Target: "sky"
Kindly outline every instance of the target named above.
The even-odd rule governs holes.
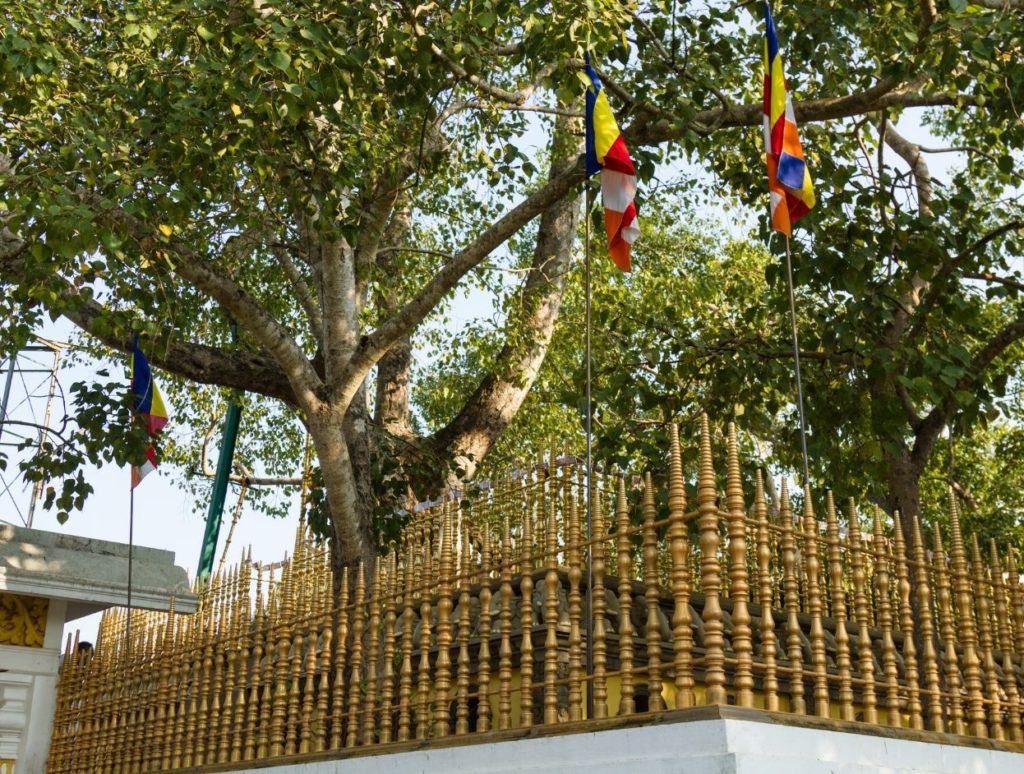
[[[148,476],[135,490],[134,544],[173,551],[178,565],[184,567],[192,579],[195,575],[203,533],[206,503],[196,503],[190,493],[180,488],[164,470]],[[32,527],[125,543],[129,541],[130,471],[109,465],[86,471],[95,491],[81,512],[74,512],[66,525],[57,524],[54,512],[36,508]],[[300,507],[296,494],[284,519],[276,519],[244,509],[234,534],[228,555],[229,564],[236,562],[251,545],[254,561],[278,562],[292,544]],[[28,420],[32,411],[39,419],[45,408],[46,374],[27,375],[24,383],[16,379],[9,402],[10,416]],[[32,491],[16,480],[10,467],[0,483],[0,521],[23,526]],[[494,310],[490,299],[479,290],[457,291],[449,323],[452,335],[473,319],[492,317]],[[907,111],[897,128],[910,140],[925,145],[940,145],[921,124],[921,111]],[[963,161],[955,154],[927,156],[933,177],[940,180]],[[77,363],[62,367],[58,378],[65,395],[73,382],[91,377],[88,367]],[[39,333],[49,339],[65,342],[72,338],[72,325],[60,319]],[[81,629],[82,639],[93,640],[100,616],[96,615],[70,623],[69,630]],[[229,492],[217,555],[219,561],[229,526],[230,516],[238,492]],[[9,425],[0,437],[0,444],[10,443],[17,428]],[[59,395],[53,406],[54,422],[59,422],[64,410]],[[891,151],[887,155],[887,164],[902,164]],[[7,364],[0,363],[0,391]],[[713,201],[706,206],[709,216],[717,209]],[[45,363],[48,357],[33,357],[35,363]],[[296,473],[302,461],[295,460]],[[175,417],[170,406],[172,427]],[[17,454],[8,446],[7,452]]]

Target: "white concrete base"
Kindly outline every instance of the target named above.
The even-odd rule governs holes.
[[[935,741],[883,737],[804,726],[726,717],[685,721],[674,720],[653,725],[449,747],[434,746],[419,750],[298,763],[256,769],[230,768],[236,772],[287,774],[478,774],[585,772],[589,774],[831,774],[923,774],[1021,774],[1024,770],[1024,753],[1009,752],[986,746],[963,746]]]

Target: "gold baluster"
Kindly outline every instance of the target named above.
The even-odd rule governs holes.
[[[289,656],[291,647],[290,628],[292,621],[292,589],[294,564],[286,560],[282,571],[280,588],[277,593],[278,606],[277,611],[276,656],[274,666],[270,730],[270,757],[279,757],[284,754],[289,668]]]
[[[582,720],[582,601],[581,586],[582,574],[581,529],[578,504],[578,496],[584,491],[583,470],[580,466],[578,472],[576,497],[571,490],[571,476],[568,480],[565,492],[564,510],[567,520],[567,554],[569,587],[568,598],[568,608],[570,627],[568,649],[568,717],[570,721]]]
[[[918,730],[923,728],[922,710],[920,696],[920,686],[914,623],[910,597],[911,591],[907,561],[906,545],[903,536],[900,514],[897,510],[894,514],[894,544],[897,585],[898,612],[901,632],[903,636],[903,649],[904,671],[908,697],[908,710],[911,727]]]
[[[938,662],[935,647],[932,604],[932,593],[930,587],[928,569],[919,521],[916,517],[913,521],[913,558],[915,566],[915,579],[918,611],[920,619],[920,633],[922,642],[921,663],[924,679],[926,702],[930,730],[944,733],[943,708]]]
[[[1006,565],[1010,591],[1012,630],[1012,636],[1019,661],[1024,658],[1024,592],[1022,592],[1020,575],[1018,567],[1019,558],[1016,552],[1011,548],[1007,556]],[[1024,672],[1024,664],[1020,665]]]
[[[441,515],[440,566],[438,613],[436,638],[438,651],[435,666],[435,713],[434,732],[436,737],[447,736],[450,730],[449,693],[452,681],[451,658],[452,626],[451,622],[452,602],[452,570],[454,535],[451,508],[442,506]]]
[[[314,719],[317,682],[319,634],[319,617],[316,575],[314,574],[315,546],[310,542],[306,555],[307,576],[305,581],[306,595],[302,618],[297,621],[297,627],[305,627],[305,660],[301,690],[301,707],[297,732],[297,751],[301,754],[312,752],[314,741]]]
[[[701,567],[701,587],[704,597],[704,631],[706,700],[708,704],[727,704],[724,665],[724,630],[723,615],[719,599],[722,581],[722,575],[718,555],[720,541],[719,522],[719,513],[711,447],[709,422],[706,414],[702,414],[699,462],[698,493],[698,525],[700,533]]]
[[[403,537],[404,549],[403,573],[404,589],[402,622],[401,666],[399,672],[399,696],[397,741],[406,741],[410,738],[412,683],[413,673],[412,664],[414,601],[414,569],[416,543],[409,540],[408,529]]]
[[[223,763],[229,761],[232,727],[235,723],[235,703],[234,688],[238,654],[237,633],[237,618],[240,601],[237,597],[240,572],[238,567],[228,569],[225,581],[225,594],[223,606],[221,630],[219,634],[219,648],[223,654],[219,660],[223,663],[223,703],[220,709],[219,715],[215,716],[215,723],[218,724],[216,762]]]
[[[392,741],[393,720],[393,703],[395,683],[395,631],[397,616],[397,603],[399,592],[398,577],[398,559],[396,547],[392,544],[388,555],[387,566],[387,585],[385,595],[385,608],[383,642],[381,707],[380,714],[379,740],[382,745]]]
[[[216,591],[219,587],[219,576],[215,576],[211,586],[207,608],[204,613],[201,640],[202,659],[201,664],[201,680],[199,686],[199,704],[196,720],[195,732],[197,737],[195,751],[195,763],[201,765],[207,761],[209,730],[209,705],[213,664],[213,649],[212,645],[215,614],[217,603]]]
[[[481,571],[479,601],[479,620],[478,631],[479,645],[477,661],[477,694],[478,698],[476,731],[483,733],[491,729],[492,712],[490,703],[491,657],[490,640],[492,632],[491,611],[492,603],[490,541],[490,518],[482,527]]]
[[[875,668],[870,631],[869,593],[866,588],[867,578],[865,567],[866,552],[862,542],[858,515],[853,498],[849,498],[847,512],[849,556],[852,569],[852,584],[854,596],[854,608],[857,625],[857,642],[858,670],[861,683],[861,702],[863,706],[863,722],[871,724],[878,724],[877,701],[875,693]]]
[[[794,534],[794,524],[789,497],[787,480],[783,479],[781,484],[780,505],[781,536],[780,540],[783,565],[783,583],[787,618],[785,627],[787,655],[787,665],[790,675],[789,687],[791,711],[797,714],[806,714],[806,705],[804,697],[802,635],[799,619],[799,589],[796,570],[796,544]]]
[[[242,760],[245,730],[249,711],[247,704],[248,697],[246,687],[250,678],[249,667],[250,655],[254,649],[256,633],[250,605],[250,589],[252,581],[252,550],[250,545],[247,557],[239,573],[239,602],[236,621],[236,639],[239,649],[236,666],[239,673],[236,682],[236,718],[234,724],[229,761],[238,762]]]
[[[504,730],[511,727],[511,685],[512,663],[511,630],[513,589],[512,584],[512,554],[509,521],[509,516],[506,510],[503,520],[503,535],[501,549],[501,576],[499,622],[500,637],[499,654],[499,685],[498,730]]]
[[[426,739],[429,734],[428,720],[429,716],[430,672],[430,663],[429,658],[431,631],[431,613],[432,607],[430,593],[427,584],[432,582],[434,576],[428,575],[429,563],[425,563],[421,577],[416,584],[417,592],[420,596],[420,630],[419,657],[415,711],[416,739]]]
[[[820,581],[820,563],[818,528],[818,523],[813,511],[811,493],[809,485],[805,485],[804,492],[803,521],[804,544],[803,559],[807,592],[807,606],[811,621],[810,630],[811,660],[814,677],[814,710],[817,717],[829,717],[829,694],[827,678],[826,648],[822,618],[822,601]]]
[[[151,755],[150,765],[153,770],[166,769],[170,762],[170,740],[173,727],[175,706],[174,701],[174,692],[176,665],[172,653],[175,628],[175,600],[173,596],[169,599],[169,606],[166,614],[162,638],[159,647],[159,670],[157,708],[155,720],[155,741]],[[112,738],[108,735],[108,741]]]
[[[1002,726],[1002,706],[1000,698],[1000,687],[993,652],[993,642],[991,624],[991,610],[989,588],[986,577],[986,567],[981,555],[979,543],[976,534],[972,538],[972,564],[975,606],[977,615],[977,629],[980,654],[984,671],[984,688],[988,705],[988,717],[989,733],[992,739],[1004,740],[1004,732]]]
[[[376,721],[375,713],[378,683],[378,654],[380,634],[381,588],[381,578],[382,570],[380,556],[374,556],[370,596],[368,603],[369,614],[368,631],[368,642],[366,652],[366,673],[364,694],[359,720],[361,744],[369,746],[375,742]]]
[[[604,581],[607,561],[606,528],[604,521],[599,481],[595,473],[591,471],[595,478],[591,488],[591,582],[592,632],[594,640],[592,647],[593,670],[592,685],[594,712],[595,718],[604,718],[608,716],[606,671],[607,665],[606,620],[606,593]]]
[[[532,531],[524,528],[521,565],[522,573],[520,581],[521,614],[520,619],[521,632],[520,661],[520,727],[533,726],[533,647],[532,636],[535,611],[533,601],[534,582],[532,576],[534,566],[532,536]],[[546,476],[544,469],[540,468],[537,473],[536,492],[537,509],[538,514],[543,514],[545,509],[544,484]],[[523,524],[528,525],[531,520],[529,507]]]
[[[736,691],[736,704],[741,707],[753,707],[753,684],[751,617],[748,609],[749,593],[747,565],[746,522],[746,510],[742,488],[736,431],[734,424],[729,422],[727,437],[727,482],[726,495],[728,515],[728,539],[730,594],[732,605],[732,645],[736,661],[733,683]]]
[[[345,718],[345,679],[348,632],[348,604],[350,571],[346,568],[334,570],[340,574],[340,587],[336,601],[333,624],[335,631],[332,637],[334,677],[331,693],[330,712],[330,729],[328,749],[336,750],[341,747],[345,736],[343,729]]]
[[[264,625],[264,634],[265,646],[260,681],[262,688],[261,710],[258,716],[257,738],[255,759],[260,760],[268,758],[270,746],[270,730],[273,718],[271,710],[273,702],[274,680],[275,668],[273,656],[275,655],[277,631],[280,624],[281,584],[275,584],[273,567],[268,571],[268,591],[267,612]]]
[[[459,647],[457,663],[455,735],[463,735],[469,733],[469,699],[471,662],[469,647],[469,640],[471,628],[471,609],[470,583],[472,573],[469,553],[470,545],[469,525],[464,522],[462,532],[460,558],[458,573],[459,601],[458,632],[457,632]]]
[[[837,516],[832,490],[826,490],[826,518],[832,617],[835,623],[836,664],[839,680],[840,719],[850,721],[855,721],[851,672],[850,639],[846,625],[847,614],[841,546]]]
[[[877,506],[874,511],[873,530],[873,543],[875,562],[874,572],[878,623],[882,633],[883,669],[886,685],[887,724],[896,727],[903,725],[900,710],[898,676],[895,647],[892,634],[892,620],[888,562],[880,512]]]
[[[359,742],[362,674],[363,664],[363,637],[365,626],[366,602],[366,566],[361,560],[356,570],[353,612],[352,613],[352,629],[349,672],[347,709],[348,713],[345,741],[345,748],[355,747]]]
[[[967,565],[965,549],[959,523],[959,516],[952,489],[949,494],[951,537],[951,553],[957,617],[963,655],[962,660],[963,682],[967,695],[967,713],[968,730],[971,736],[987,737],[980,661],[977,648],[978,643],[974,620],[973,593]]]
[[[779,711],[777,665],[776,660],[777,652],[776,633],[773,612],[773,583],[771,571],[771,559],[770,532],[762,471],[758,468],[755,475],[755,496],[754,505],[757,528],[755,540],[756,544],[757,567],[760,613],[760,634],[761,646],[760,653],[764,668],[763,684],[765,709],[769,711]]]
[[[1016,624],[1014,589],[1019,590],[1019,579],[1011,551],[1007,557],[1005,567],[1006,577],[1011,585],[1009,594],[1007,595],[1001,572],[995,569],[999,554],[994,554],[993,575],[1000,575],[999,594],[1004,606],[1001,614],[997,605],[997,617],[1005,620],[1007,627],[1006,646],[1003,653],[1004,690],[1007,695],[1008,713],[1007,722],[1010,732],[1011,741],[1019,742],[1024,741],[1024,729],[1022,725],[1021,693],[1017,681],[1015,662],[1019,663],[1021,658],[1014,635]],[[1008,600],[1009,608],[1005,607]]]
[[[947,564],[939,527],[934,525],[934,552],[933,562],[940,638],[943,650],[944,672],[946,683],[947,708],[949,720],[949,729],[953,734],[963,735],[965,730],[961,699],[961,679],[956,646],[956,633],[951,602],[949,579],[950,570]]]
[[[560,584],[557,568],[557,533],[554,504],[558,498],[555,470],[552,463],[550,479],[552,491],[549,500],[551,507],[541,515],[545,517],[544,563],[546,568],[545,579],[544,614],[545,634],[543,706],[544,724],[555,724],[558,720],[557,678],[558,666],[558,642],[557,635],[558,613],[558,592]]]
[[[619,715],[629,715],[635,712],[633,672],[633,629],[631,620],[633,567],[632,562],[632,547],[629,534],[629,511],[626,496],[624,478],[621,473],[617,478],[617,498],[616,509],[619,622],[620,700]]]
[[[659,610],[660,593],[658,559],[658,539],[655,524],[657,516],[653,482],[649,472],[645,474],[643,497],[643,565],[646,611],[646,627],[645,631],[648,666],[648,711],[661,711],[665,706],[662,695],[661,656],[661,642]]]
[[[692,659],[693,644],[690,607],[690,547],[685,520],[686,496],[683,478],[680,446],[677,426],[673,423],[670,427],[670,460],[668,490],[669,528],[669,549],[671,561],[671,581],[673,597],[673,656],[674,680],[676,691],[676,708],[695,707],[694,682]]]
[[[261,662],[263,658],[266,633],[265,626],[263,587],[263,568],[261,563],[256,566],[256,586],[250,655],[248,655],[250,680],[248,701],[243,736],[244,740],[241,753],[241,760],[252,760],[255,754],[257,726],[261,685]]]

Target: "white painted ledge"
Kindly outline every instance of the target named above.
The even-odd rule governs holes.
[[[420,749],[408,743],[397,752],[376,754],[346,752],[333,759],[327,754],[277,765],[205,767],[193,771],[220,771],[286,774],[489,774],[577,772],[591,774],[921,774],[1024,774],[1024,745],[998,744],[922,732],[886,730],[886,737],[859,732],[867,727],[724,707],[708,707],[667,713],[659,718],[638,718],[638,725],[575,733],[519,732],[500,732],[492,736],[496,741],[468,738],[464,746],[426,742]]]

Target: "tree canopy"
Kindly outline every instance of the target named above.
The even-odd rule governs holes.
[[[154,364],[183,379],[272,400],[308,428],[322,472],[337,559],[347,563],[374,551],[373,506],[382,496],[381,477],[411,481],[409,467],[427,460],[470,476],[522,406],[547,353],[573,262],[581,189],[579,68],[584,50],[593,50],[643,179],[653,181],[675,160],[693,164],[665,194],[694,203],[726,198],[762,204],[758,3],[492,1],[413,4],[398,0],[361,0],[324,6],[295,1],[131,0],[113,3],[18,1],[8,4],[0,36],[0,170],[5,348],[20,345],[45,315],[65,316],[100,344],[123,353],[138,330]],[[879,441],[890,471],[910,463],[950,414],[983,409],[999,395],[997,371],[1021,328],[1009,257],[1019,253],[1020,221],[1011,190],[1024,130],[1016,103],[1024,78],[1020,3],[890,2],[871,11],[832,0],[788,3],[777,14],[791,83],[822,206],[795,252],[804,305],[829,313],[805,335],[804,346],[848,370],[831,385],[852,400],[851,384],[866,376],[876,411],[863,414],[873,426],[912,428]],[[496,266],[518,273],[503,302],[516,310],[472,392],[419,432],[409,403],[410,365],[416,334],[443,313],[454,288],[485,279]],[[865,151],[888,144],[918,172],[921,150],[901,141],[888,122],[910,107],[932,107],[935,130],[969,151],[969,166],[948,192],[929,190],[917,173],[914,207],[899,196],[907,176],[865,161]],[[95,388],[82,396],[89,457],[131,457],[133,446],[119,442],[109,394]],[[853,323],[828,325],[839,310]]]

